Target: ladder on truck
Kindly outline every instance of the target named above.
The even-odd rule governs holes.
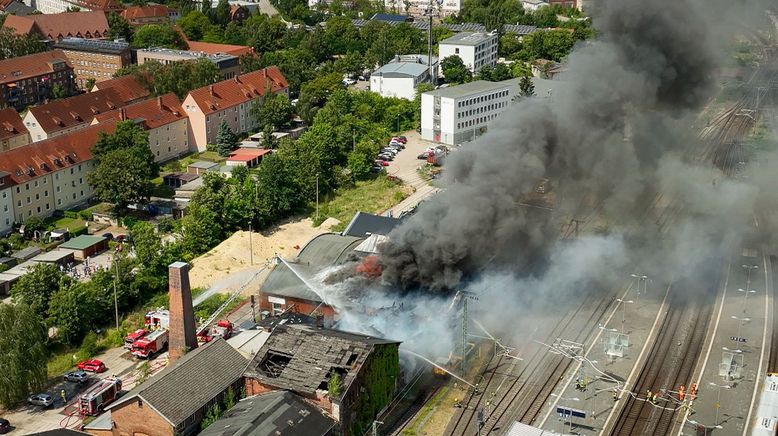
[[[221,314],[242,292],[256,277],[267,269],[267,267],[263,267],[250,277],[247,281],[231,294],[227,300],[203,323],[197,328],[196,334],[198,335],[207,329]]]

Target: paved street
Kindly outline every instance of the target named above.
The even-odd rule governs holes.
[[[410,131],[403,134],[407,137],[406,149],[401,151],[386,169],[388,175],[395,176],[402,180],[405,184],[414,188],[415,192],[398,204],[389,209],[393,216],[398,216],[403,212],[411,209],[424,200],[435,194],[439,189],[431,185],[430,182],[422,178],[417,171],[420,167],[424,165],[424,161],[416,157],[429,147],[437,144],[421,139],[420,134],[415,131]]]

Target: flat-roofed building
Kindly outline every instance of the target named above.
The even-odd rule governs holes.
[[[157,61],[165,65],[173,62],[192,61],[199,59],[206,59],[215,64],[225,79],[229,79],[234,77],[240,73],[239,57],[222,53],[213,54],[180,50],[175,50],[164,48],[150,48],[137,50],[137,62],[139,65],[152,60]]]
[[[477,73],[485,66],[493,67],[497,64],[498,51],[498,34],[495,32],[491,33],[475,32],[461,32],[439,42],[439,55],[441,59],[456,55],[460,57],[467,68],[473,73]]]
[[[421,133],[423,139],[451,145],[455,145],[472,139],[486,131],[488,124],[509,107],[515,91],[512,80],[500,82],[477,81],[427,92],[421,94]]]
[[[83,89],[90,79],[98,82],[110,80],[117,71],[128,66],[132,63],[131,54],[129,43],[122,41],[113,41],[78,38],[63,38],[53,46],[57,48],[62,49],[74,69],[77,85]]]
[[[397,56],[391,61],[373,72],[370,78],[370,90],[386,97],[396,97],[411,100],[415,99],[416,87],[422,83],[432,83],[436,80],[438,73],[438,58],[433,57],[429,66],[427,55],[403,55]]]

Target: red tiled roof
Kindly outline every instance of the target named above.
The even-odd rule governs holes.
[[[207,115],[254,99],[264,95],[267,90],[273,93],[288,89],[288,82],[277,67],[273,66],[242,75],[207,86],[193,90],[189,94],[203,113]]]
[[[169,93],[162,96],[135,103],[119,109],[101,114],[95,117],[99,123],[111,120],[116,121],[142,119],[146,129],[154,129],[177,121],[187,117],[182,107],[180,102],[174,93]]]
[[[63,37],[102,38],[109,28],[105,12],[101,11],[85,11],[83,12],[69,12],[54,14],[45,14],[22,16],[9,15],[6,19],[2,27],[10,28],[18,34],[29,34],[36,32],[44,37],[57,40]]]
[[[127,75],[109,80],[96,83],[93,89],[101,90],[110,88],[115,90],[123,101],[128,102],[132,102],[138,100],[147,98],[150,94],[148,90],[142,85],[141,85],[133,75]]]
[[[229,158],[226,160],[233,161],[239,161],[243,162],[251,160],[256,158],[261,157],[271,152],[273,150],[265,149],[254,149],[240,148],[230,153]]]
[[[91,123],[95,116],[101,113],[110,111],[126,105],[114,89],[110,89],[87,93],[68,98],[53,101],[43,105],[30,108],[29,112],[34,116],[40,126],[45,132],[50,133],[69,128],[86,123]]]
[[[168,18],[169,16],[169,8],[163,5],[148,5],[144,6],[132,6],[125,9],[121,14],[123,17],[129,21],[140,19],[161,17]]]
[[[189,51],[198,52],[202,52],[210,54],[224,53],[239,57],[248,54],[253,53],[253,48],[248,46],[234,45],[212,43],[197,41],[187,41],[189,47]]]
[[[0,84],[36,77],[54,72],[53,63],[59,62],[63,62],[68,68],[72,68],[63,51],[58,49],[25,56],[11,58],[0,61]],[[6,19],[5,21],[16,16],[10,15]]]
[[[92,11],[101,11],[105,12],[112,11],[118,11],[122,10],[122,6],[114,0],[78,0],[77,3],[82,7],[88,9]]]
[[[80,164],[92,158],[91,149],[99,137],[99,132],[113,133],[117,124],[113,121],[92,126],[54,138],[34,143],[7,151],[3,153],[3,159],[0,159],[0,170],[8,172],[15,183],[22,183],[65,168]]]
[[[28,132],[21,118],[15,109],[7,108],[0,110],[0,140],[6,139],[28,133]]]

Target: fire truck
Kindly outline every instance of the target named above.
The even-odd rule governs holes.
[[[133,355],[139,358],[148,358],[162,351],[168,344],[168,332],[167,328],[161,328],[152,332],[140,339],[134,342],[132,345],[131,351]]]
[[[145,336],[149,332],[144,329],[139,329],[130,333],[125,337],[124,342],[124,348],[131,349],[133,344],[138,340]]]
[[[144,322],[145,328],[148,330],[167,329],[169,326],[169,311],[164,309],[159,309],[147,312],[145,315]]]
[[[100,414],[104,410],[105,406],[109,404],[119,397],[122,386],[121,380],[117,378],[107,378],[95,384],[79,397],[79,412],[83,415],[88,415],[92,416]]]
[[[224,319],[223,320],[219,320],[215,326],[207,328],[200,332],[197,336],[198,342],[202,344],[209,342],[215,338],[220,337],[226,339],[230,338],[234,331],[234,324],[228,320]]]

